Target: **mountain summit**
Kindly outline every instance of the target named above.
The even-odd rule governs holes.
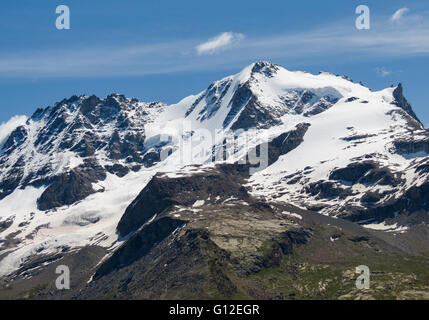
[[[323,73],[316,75],[299,71],[290,71],[269,62],[255,62],[236,74],[212,83],[200,94],[188,96],[173,106],[158,102],[141,102],[115,93],[103,99],[94,96],[75,96],[35,112],[25,123],[13,129],[0,148],[0,273],[5,284],[46,277],[56,262],[69,261],[81,272],[70,295],[75,298],[104,298],[112,282],[117,297],[146,298],[178,297],[193,298],[199,292],[209,299],[213,291],[230,298],[241,292],[255,298],[261,293],[247,277],[266,269],[279,267],[290,254],[304,244],[314,248],[327,248],[327,258],[346,251],[353,256],[360,256],[359,250],[372,255],[377,250],[389,256],[394,253],[419,254],[429,247],[417,239],[427,239],[429,180],[429,135],[403,94],[402,85],[375,92],[344,77]],[[162,279],[170,283],[166,294],[155,279]],[[39,296],[57,294],[48,286]],[[251,161],[261,159],[266,152],[265,166]],[[178,292],[171,282],[177,278]],[[221,158],[214,157],[220,149]],[[197,280],[196,288],[189,287]]]

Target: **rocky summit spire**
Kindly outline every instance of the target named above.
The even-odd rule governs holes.
[[[403,93],[403,87],[401,83],[399,83],[395,90],[393,92],[393,96],[395,100],[393,103],[407,112],[408,114],[422,125],[421,121],[419,119],[413,110],[410,104],[404,96]]]

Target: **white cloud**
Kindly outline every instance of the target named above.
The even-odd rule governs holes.
[[[391,74],[392,72],[383,67],[377,67],[375,70],[380,76],[385,77]]]
[[[407,24],[388,23],[390,16],[374,20],[372,28],[366,32],[355,30],[348,20],[338,21],[333,24],[304,31],[279,34],[269,34],[253,37],[234,34],[224,37],[219,36],[201,45],[200,39],[186,39],[168,42],[140,44],[126,44],[106,46],[88,46],[84,49],[72,47],[59,49],[49,48],[42,51],[29,51],[16,52],[4,50],[0,52],[0,79],[8,78],[83,77],[140,76],[156,74],[168,74],[182,72],[197,72],[211,70],[230,69],[259,60],[281,61],[287,59],[291,64],[307,66],[323,61],[344,61],[353,56],[354,61],[368,61],[381,58],[398,57],[429,56],[429,19],[421,15],[407,15]],[[209,54],[227,48],[229,54]]]
[[[27,118],[26,116],[13,116],[9,121],[1,123],[0,126],[0,149],[6,141],[10,134],[15,129],[19,126],[24,124],[26,122]]]
[[[400,9],[399,9],[392,15],[390,19],[392,20],[390,21],[397,21],[401,19],[409,10],[409,9],[405,7]]]
[[[239,33],[225,32],[197,46],[196,49],[198,54],[212,54],[218,51],[226,48],[240,41],[244,38],[244,35]]]

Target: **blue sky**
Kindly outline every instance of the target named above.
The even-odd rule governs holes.
[[[406,96],[425,126],[429,125],[428,93],[429,23],[429,3],[424,0],[399,1],[395,0],[349,1],[334,0],[316,1],[303,0],[295,1],[244,1],[238,0],[196,1],[128,0],[120,1],[84,0],[52,1],[17,0],[0,2],[0,123],[17,114],[31,115],[36,108],[50,105],[74,94],[95,94],[103,97],[114,91],[146,101],[160,100],[174,103],[186,96],[203,90],[213,81],[239,71],[249,63],[259,60],[269,60],[291,70],[303,70],[316,73],[322,70],[349,76],[356,82],[361,81],[375,91],[402,82]],[[66,4],[71,10],[71,30],[56,30],[56,6]],[[371,30],[356,30],[356,6],[366,4],[371,12]]]

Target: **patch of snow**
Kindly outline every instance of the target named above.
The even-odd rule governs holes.
[[[304,219],[302,217],[302,216],[296,213],[286,212],[288,211],[283,211],[282,214],[288,215],[288,216],[299,219],[300,220]]]
[[[361,225],[364,227],[368,229],[384,231],[391,232],[398,232],[403,233],[409,229],[408,227],[404,226],[397,226],[397,223],[396,223],[392,225],[386,225],[386,222],[384,221],[382,222],[377,224],[373,224]]]
[[[205,201],[203,200],[198,200],[191,206],[196,207],[200,207],[204,205]]]

